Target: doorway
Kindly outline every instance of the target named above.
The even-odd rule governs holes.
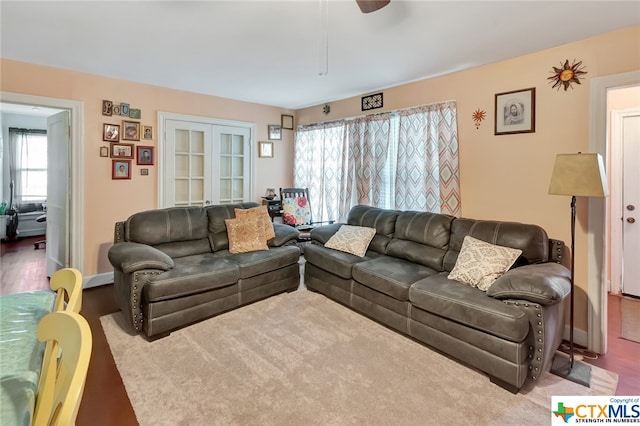
[[[605,354],[607,350],[607,334],[608,284],[611,274],[616,272],[609,268],[606,260],[612,251],[611,234],[611,225],[615,219],[602,199],[589,198],[588,246],[588,297],[590,302],[588,308],[588,321],[587,344],[588,350],[601,354]],[[622,166],[612,163],[611,148],[612,143],[610,135],[611,126],[610,119],[609,95],[612,90],[624,88],[631,88],[640,86],[640,70],[626,73],[595,78],[591,81],[590,96],[590,138],[589,151],[600,153],[605,160],[608,175],[611,176],[612,169],[618,169]]]
[[[83,163],[82,132],[83,114],[82,103],[77,101],[4,92],[0,92],[0,104],[11,104],[27,109],[38,108],[48,111],[45,115],[65,110],[70,114],[69,136],[70,154],[67,158],[68,162],[67,167],[70,171],[70,181],[65,190],[69,195],[70,201],[67,214],[70,218],[70,225],[64,239],[69,252],[67,266],[76,268],[82,271],[83,260],[83,241],[81,237],[83,233],[82,190],[82,175]],[[2,166],[2,173],[8,174]],[[5,140],[5,144],[9,142]]]

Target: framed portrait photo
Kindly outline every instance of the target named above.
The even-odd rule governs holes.
[[[137,146],[136,149],[137,150],[136,157],[137,161],[137,165],[154,165],[154,147],[150,146]]]
[[[134,151],[133,153],[134,145],[132,144],[125,144],[115,143],[111,145],[111,150],[110,154],[111,158],[122,158],[131,159],[135,157],[133,157]]]
[[[112,160],[112,179],[131,179],[131,160]]]
[[[131,140],[136,141],[140,140],[140,122],[124,121],[122,123],[123,130],[122,131],[122,135],[121,140]]]
[[[149,140],[153,139],[153,135],[152,126],[143,126],[143,139],[148,140]]]
[[[120,137],[120,125],[104,123],[103,126],[103,141],[114,142],[119,141]]]
[[[103,146],[101,147],[100,148],[100,157],[109,157],[109,147]]]
[[[495,95],[495,135],[499,135],[523,133],[531,133],[535,132],[535,87],[515,91],[500,93]]]
[[[259,152],[258,153],[259,157],[264,158],[273,158],[274,154],[273,147],[273,143],[271,142],[259,142],[258,145]]]
[[[269,139],[272,140],[281,140],[282,136],[282,127],[279,125],[268,125],[268,131]]]

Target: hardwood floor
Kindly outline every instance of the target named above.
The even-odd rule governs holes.
[[[87,319],[92,330],[93,340],[93,350],[83,398],[77,418],[77,425],[106,426],[118,425],[123,426],[138,424],[100,323],[99,317],[118,311],[112,285],[107,285],[84,290],[82,315]],[[587,353],[583,361],[620,374],[617,395],[640,395],[640,368],[637,361],[640,350],[640,344],[620,338],[620,297],[609,295],[608,334],[608,354],[590,359]],[[48,281],[44,275],[44,266],[30,264],[44,262],[44,250],[34,250],[32,240],[27,238],[15,243],[2,243],[0,253],[0,262],[2,266],[2,293],[29,290],[48,287]],[[140,363],[145,362],[144,354],[140,354]]]

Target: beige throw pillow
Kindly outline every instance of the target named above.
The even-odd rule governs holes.
[[[357,256],[364,257],[371,241],[377,232],[374,228],[346,225],[342,225],[336,233],[325,243],[325,247],[349,253]]]
[[[229,242],[229,253],[243,253],[261,250],[269,250],[266,242],[263,223],[258,217],[248,217],[244,218],[226,219],[225,221]]]
[[[254,217],[259,219],[263,225],[265,237],[267,241],[275,237],[275,233],[273,225],[270,217],[267,210],[267,206],[259,206],[254,208],[246,209],[234,209],[235,217],[240,218]]]
[[[501,246],[491,244],[474,238],[467,235],[463,241],[462,247],[457,259],[455,266],[448,276],[449,279],[458,281],[484,291],[487,291],[494,281],[506,272],[515,262],[521,254],[522,250]]]

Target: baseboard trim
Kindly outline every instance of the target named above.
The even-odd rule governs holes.
[[[585,330],[579,329],[574,327],[574,343],[578,345],[582,346],[586,348],[588,345],[588,334]],[[563,339],[569,342],[570,336],[570,327],[567,325],[565,325]]]
[[[85,276],[83,279],[83,288],[85,289],[99,286],[103,285],[112,284],[114,281],[114,272],[109,272],[90,276]]]

